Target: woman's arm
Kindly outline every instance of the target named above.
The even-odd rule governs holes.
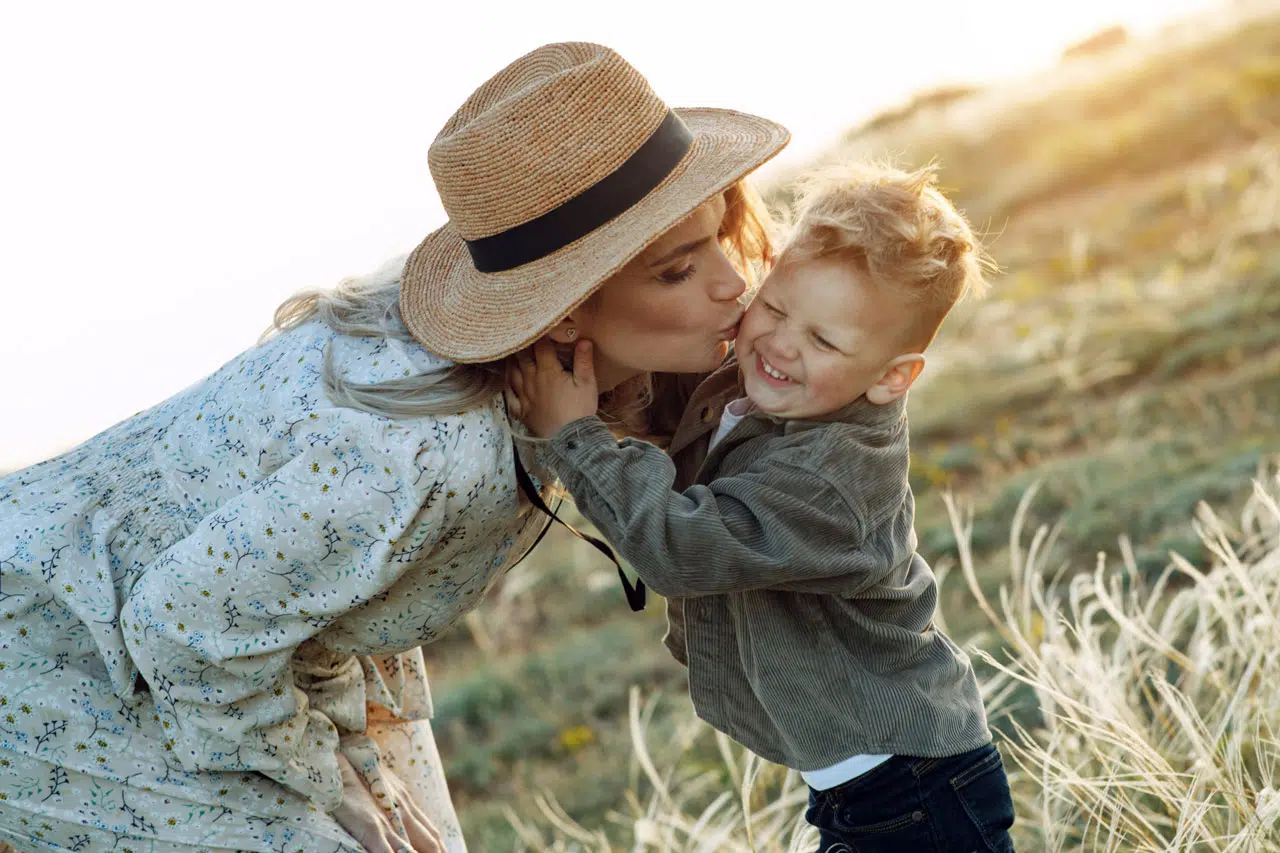
[[[171,736],[166,746],[188,770],[258,771],[332,809],[340,801],[342,786],[336,756],[339,734],[331,720],[313,708],[295,684],[290,660],[297,646],[387,589],[431,547],[448,521],[453,488],[440,450],[390,421],[350,410],[336,410],[330,422],[298,456],[203,519],[196,528],[147,567],[130,591],[121,611],[127,647],[151,689],[158,715]]]

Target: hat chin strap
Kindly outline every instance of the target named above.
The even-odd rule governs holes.
[[[548,521],[534,543],[521,559],[535,549],[550,528],[553,521],[562,525],[575,536],[590,544],[602,553],[616,565],[628,604],[633,612],[642,611],[646,605],[646,587],[643,581],[638,578],[634,587],[625,574],[615,554],[608,544],[593,536],[581,532],[565,522],[552,510],[546,505],[520,460],[519,448],[513,444],[513,454],[515,471],[519,487],[534,506],[549,517]]]
[[[540,259],[576,241],[635,205],[668,177],[692,146],[693,133],[674,111],[669,110],[662,122],[646,141],[614,171],[567,201],[540,216],[488,237],[465,241],[476,270],[483,273],[501,272]]]

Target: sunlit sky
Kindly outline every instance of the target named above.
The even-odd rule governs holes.
[[[279,301],[300,288],[331,285],[410,248],[444,220],[426,166],[426,149],[441,125],[473,89],[512,59],[547,41],[588,40],[610,45],[640,69],[671,106],[725,106],[774,118],[791,128],[794,142],[778,163],[798,163],[842,130],[919,89],[947,82],[993,80],[1053,65],[1063,47],[1112,22],[1148,33],[1173,16],[1219,4],[1207,0],[1076,0],[1050,4],[1021,0],[843,0],[839,2],[512,2],[273,2],[140,2],[0,3],[0,449],[0,470],[22,467],[59,452],[196,381],[253,343]]]

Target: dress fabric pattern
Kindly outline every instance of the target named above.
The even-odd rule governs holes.
[[[388,768],[403,779],[456,851],[465,851],[430,730],[431,702],[421,648],[455,623],[537,536],[540,519],[520,508],[512,460],[512,438],[500,393],[486,405],[456,415],[393,420],[329,403],[322,380],[326,351],[347,383],[375,383],[447,368],[450,363],[410,342],[340,336],[314,320],[248,350],[206,379],[53,459],[0,477],[0,840],[21,850],[166,851],[360,851],[327,812],[342,800],[336,752],[342,750],[398,822],[398,807],[379,775]]]

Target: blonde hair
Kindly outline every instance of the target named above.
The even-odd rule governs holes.
[[[965,218],[937,188],[937,166],[932,164],[910,173],[887,165],[846,164],[817,173],[801,183],[795,226],[782,256],[781,264],[836,256],[855,265],[861,274],[910,301],[915,312],[907,332],[907,345],[922,350],[930,344],[951,308],[968,295],[981,296],[988,290],[984,272],[995,269]]]
[[[335,404],[394,419],[451,414],[481,406],[504,388],[506,358],[480,363],[455,364],[447,370],[374,384],[358,384],[344,380],[326,351],[323,379],[328,397]],[[413,342],[399,310],[400,281],[406,259],[402,255],[368,275],[346,279],[332,289],[304,291],[289,298],[276,309],[272,325],[262,334],[260,341],[318,318],[337,334],[356,336],[377,336]],[[743,179],[725,190],[726,210],[719,237],[734,266],[750,283],[772,264],[771,219],[761,199]],[[617,433],[642,435],[652,432],[645,412],[653,398],[651,374],[643,374],[601,396],[600,414]]]

